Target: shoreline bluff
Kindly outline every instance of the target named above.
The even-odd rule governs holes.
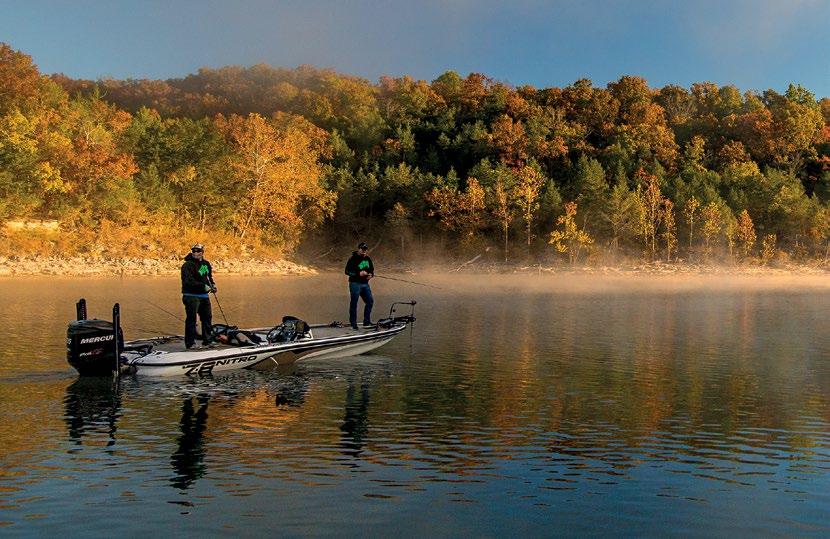
[[[580,266],[532,264],[533,265],[488,263],[457,267],[448,271],[444,267],[428,265],[418,269],[401,263],[386,264],[388,274],[440,273],[450,275],[497,275],[501,274],[641,276],[708,275],[774,276],[795,275],[830,276],[830,268],[825,264],[791,264],[776,266],[738,265],[717,265],[655,262],[612,265]],[[182,263],[181,258],[157,259],[129,258],[113,260],[84,257],[35,257],[0,257],[0,277],[51,275],[72,277],[93,276],[165,276],[178,274]],[[314,267],[287,260],[243,259],[217,259],[211,261],[216,272],[227,275],[265,276],[269,275],[304,276],[343,271],[337,264],[324,264]]]

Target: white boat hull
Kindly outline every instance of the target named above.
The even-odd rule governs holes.
[[[405,328],[407,324],[397,324],[387,329],[374,329],[326,338],[307,338],[285,343],[274,344],[268,343],[237,347],[205,348],[199,350],[175,351],[158,350],[145,354],[128,351],[122,352],[122,361],[129,371],[142,376],[157,376],[162,377],[188,375],[204,376],[219,372],[242,369],[268,370],[278,365],[291,364],[301,359],[347,357],[362,354],[384,345]]]
[[[114,304],[112,321],[87,317],[86,301],[82,298],[76,304],[77,319],[69,323],[67,330],[67,361],[83,376],[99,376],[125,373],[149,376],[209,375],[213,373],[242,369],[270,369],[277,365],[291,364],[301,359],[347,357],[365,353],[384,345],[414,321],[414,301],[392,303],[389,316],[368,327],[351,329],[340,323],[310,325],[296,317],[284,316],[281,324],[273,327],[245,329],[219,324],[213,325],[207,335],[210,345],[186,348],[184,336],[169,336],[125,342],[120,322],[120,304]],[[409,305],[412,309],[409,315],[393,316],[397,305]]]

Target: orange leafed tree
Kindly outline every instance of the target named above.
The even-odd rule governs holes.
[[[237,231],[242,238],[254,232],[260,232],[281,242],[283,247],[290,248],[298,242],[303,231],[316,225],[326,216],[332,216],[337,196],[323,187],[321,159],[329,155],[326,133],[299,117],[279,113],[270,121],[257,114],[251,114],[246,117],[235,115],[229,117],[217,116],[217,125],[234,147],[233,169],[241,196],[238,213],[235,220]]]
[[[737,221],[737,235],[741,257],[745,259],[749,257],[754,247],[756,240],[756,235],[754,225],[748,212],[745,208],[740,214]]]
[[[452,185],[444,185],[434,188],[424,196],[430,206],[429,215],[439,217],[442,227],[447,230],[459,232],[462,240],[469,243],[479,231],[483,223],[485,204],[485,192],[476,178],[468,178],[466,190],[462,192]]]
[[[133,218],[132,210],[137,210],[136,198],[132,183],[132,177],[138,170],[132,155],[124,150],[120,137],[131,121],[131,115],[100,99],[96,96],[71,101],[41,139],[41,149],[43,157],[58,173],[51,180],[52,190],[60,196],[47,199],[47,203],[66,215],[77,213],[80,218],[90,217],[95,221],[104,218],[126,222]]]
[[[513,119],[506,115],[502,115],[496,121],[493,126],[490,142],[494,148],[498,153],[500,160],[511,167],[521,167],[527,162],[527,148],[528,142],[526,134],[521,122],[514,122]]]

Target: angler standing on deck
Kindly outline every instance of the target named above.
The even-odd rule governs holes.
[[[371,258],[367,255],[368,245],[364,242],[360,242],[357,251],[353,252],[345,267],[345,272],[349,277],[350,304],[349,309],[349,319],[352,329],[358,329],[357,320],[357,309],[358,299],[362,298],[364,302],[363,327],[372,327],[371,316],[373,301],[371,290],[368,282],[374,275],[374,268]]]
[[[201,322],[203,346],[210,344],[212,321],[212,314],[209,293],[216,292],[216,286],[212,276],[212,269],[210,263],[204,259],[204,245],[196,244],[191,248],[191,252],[185,257],[185,261],[181,268],[182,292],[182,300],[186,310],[185,329],[185,345],[188,350],[194,346],[197,335],[196,328],[196,319],[197,313]]]

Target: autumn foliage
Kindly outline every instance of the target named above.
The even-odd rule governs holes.
[[[116,257],[105,245],[103,230],[131,230],[141,249],[159,255],[192,238],[223,238],[230,256],[262,248],[273,254],[296,252],[320,253],[364,237],[380,243],[389,258],[409,260],[436,253],[461,256],[490,246],[494,259],[570,260],[630,259],[762,263],[791,259],[826,259],[830,233],[830,102],[792,84],[785,93],[744,91],[707,82],[651,89],[643,78],[626,75],[602,88],[583,78],[564,88],[514,87],[476,73],[464,77],[449,71],[430,82],[384,76],[377,83],[307,66],[287,70],[263,66],[205,69],[179,80],[88,81],[42,75],[27,55],[0,43],[0,220],[45,219],[59,221],[62,236],[38,243],[38,250],[64,249]]]

